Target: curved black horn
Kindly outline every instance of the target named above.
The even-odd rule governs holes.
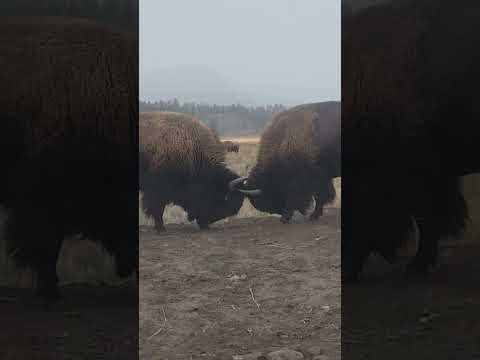
[[[259,189],[252,190],[248,190],[238,189],[237,191],[241,192],[242,193],[247,196],[254,197],[258,197],[263,195],[263,191]]]
[[[239,186],[244,184],[248,178],[246,177],[240,177],[238,178],[233,180],[229,182],[228,186],[229,192],[239,190],[238,188]]]
[[[238,191],[247,196],[254,197],[262,196],[263,195],[263,191],[259,189],[247,190],[239,188],[241,186],[245,186],[248,179],[248,177],[241,177],[231,181],[229,184],[229,190],[230,192],[234,191]]]

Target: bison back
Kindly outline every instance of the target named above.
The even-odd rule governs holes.
[[[140,166],[143,171],[157,171],[165,173],[180,172],[185,176],[200,176],[208,173],[212,168],[225,163],[225,151],[216,134],[202,122],[188,115],[171,112],[152,112],[140,114]]]
[[[337,158],[339,164],[340,150],[340,102],[324,102],[297,106],[279,114],[272,119],[266,127],[261,138],[258,161],[261,165],[279,161],[292,164],[294,160],[302,160],[313,166],[319,162],[320,157]]]
[[[137,117],[138,103],[135,99],[138,62],[136,39],[130,34],[111,30],[96,23],[83,20],[56,17],[26,18],[11,17],[0,20],[0,66],[3,70],[0,74],[0,104],[1,130],[6,129],[9,137],[13,126],[19,141],[28,145],[15,151],[25,151],[34,153],[49,143],[60,142],[87,147],[93,142],[114,144],[110,149],[109,156],[123,156],[134,153],[138,147]],[[2,149],[1,153],[13,157],[12,148]]]

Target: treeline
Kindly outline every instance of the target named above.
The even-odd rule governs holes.
[[[7,16],[66,16],[71,17],[84,18],[96,21],[126,30],[134,31],[138,31],[138,0],[17,0],[13,1],[0,1],[0,14]]]
[[[242,105],[236,104],[226,106],[222,105],[208,104],[186,103],[181,104],[176,98],[174,100],[150,102],[140,101],[140,112],[151,111],[171,111],[189,114],[197,117],[213,129],[221,136],[233,136],[252,135],[260,133],[267,122],[276,114],[285,110],[285,106],[279,104],[255,107],[247,107]]]

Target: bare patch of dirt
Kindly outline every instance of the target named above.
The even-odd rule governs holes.
[[[33,294],[32,290],[20,289],[0,289],[0,360],[76,360],[93,359],[130,360],[138,357],[138,321],[137,286],[117,287],[81,286],[62,287],[65,300],[47,309]]]
[[[344,285],[342,289],[342,359],[395,359],[480,359],[480,243],[451,241],[442,245],[439,265],[426,277],[407,280],[404,276],[404,268],[407,258],[395,266],[388,265],[376,257],[372,257],[360,282],[356,284]]]
[[[340,359],[340,300],[341,292],[340,259],[340,208],[330,208],[318,222],[312,223],[304,219],[298,219],[291,224],[281,224],[277,217],[235,219],[212,227],[210,231],[199,231],[195,225],[167,225],[167,233],[157,234],[147,227],[140,229],[140,359],[231,359],[233,355],[257,352],[266,352],[284,348],[300,351],[307,360],[313,358],[313,353],[326,355],[330,359]]]

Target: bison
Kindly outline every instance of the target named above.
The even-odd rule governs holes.
[[[436,262],[439,240],[449,235],[458,236],[462,231],[469,216],[460,185],[460,176],[480,171],[479,145],[480,123],[480,111],[477,102],[477,89],[480,78],[480,49],[471,45],[480,42],[480,28],[477,20],[480,15],[480,3],[470,0],[461,0],[452,4],[440,1],[419,0],[374,6],[346,16],[342,21],[342,162],[343,166],[342,221],[342,267],[344,280],[356,280],[369,254],[375,250],[391,262],[395,260],[398,249],[411,233],[413,224],[417,222],[420,237],[418,252],[406,268],[409,275],[423,274]]]
[[[8,210],[6,225],[6,249],[19,266],[29,266],[37,275],[37,292],[43,299],[54,300],[60,297],[56,267],[58,257],[64,238],[77,234],[100,243],[115,257],[117,274],[124,277],[136,271],[138,263],[137,173],[138,159],[138,42],[132,34],[112,30],[91,22],[70,18],[2,18],[0,22],[0,88],[0,162],[2,169],[0,180],[0,204]]]
[[[171,112],[149,112],[140,114],[140,148],[139,152],[140,172],[140,189],[143,193],[142,201],[144,212],[155,220],[155,228],[159,231],[164,231],[163,214],[165,206],[171,203],[181,206],[188,214],[189,221],[196,221],[201,229],[207,229],[210,224],[221,219],[237,214],[244,201],[244,195],[233,189],[232,185],[239,176],[225,166],[225,147],[214,132],[199,120],[189,115]]]
[[[288,223],[296,210],[304,214],[311,202],[313,196],[315,200],[315,209],[311,216],[312,221],[318,219],[323,213],[324,205],[334,200],[336,194],[332,179],[340,176],[340,102],[324,102],[299,105],[278,114],[268,123],[261,137],[257,162],[248,177],[236,182],[235,187],[248,196],[253,206],[260,211],[281,215],[281,222]]]
[[[233,152],[238,153],[239,151],[239,144],[234,142],[225,140],[226,141],[222,141],[222,145],[223,144],[226,151],[229,152]]]

